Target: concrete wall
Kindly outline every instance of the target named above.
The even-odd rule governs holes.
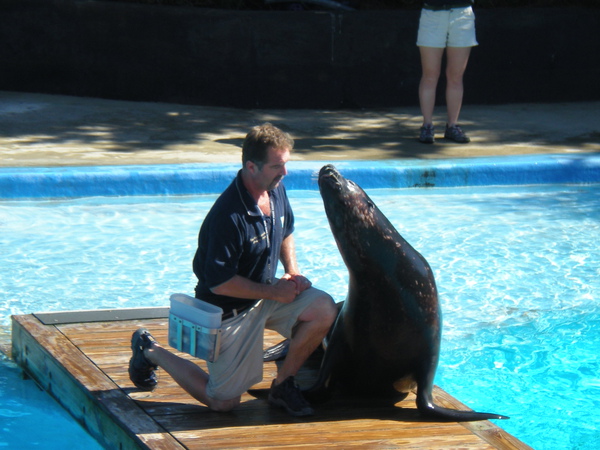
[[[194,8],[150,6],[89,0],[0,0],[0,89],[134,100],[143,100],[243,107],[280,108],[350,108],[416,105],[420,68],[418,51],[415,45],[419,10],[331,12],[301,12],[225,11]],[[493,103],[600,100],[600,8],[476,9],[479,46],[473,52],[466,76],[465,102],[481,104]]]

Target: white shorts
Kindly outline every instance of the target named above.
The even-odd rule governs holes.
[[[471,6],[466,7],[456,8],[448,10],[441,10],[435,11],[426,9],[422,9],[420,19],[417,41],[417,46],[441,48],[452,47],[472,47],[477,45],[475,29],[475,16]]]
[[[209,381],[207,387],[207,395],[218,400],[227,400],[240,396],[252,386],[263,379],[263,354],[264,328],[276,331],[286,338],[291,338],[292,332],[300,315],[317,297],[329,294],[312,287],[302,292],[292,303],[285,304],[270,300],[260,300],[251,308],[234,317],[223,322],[222,328],[220,353],[216,362],[207,364],[209,371]]]

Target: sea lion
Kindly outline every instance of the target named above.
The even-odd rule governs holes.
[[[335,389],[346,395],[388,400],[393,403],[404,398],[411,389],[417,388],[416,404],[419,412],[425,417],[437,420],[468,421],[509,418],[498,414],[446,409],[435,404],[432,397],[433,383],[439,357],[442,326],[441,313],[436,285],[432,271],[426,259],[404,239],[364,191],[354,182],[346,179],[331,165],[326,165],[319,172],[319,187],[328,220],[335,240],[349,272],[349,285],[347,297],[329,334],[317,381],[305,393],[311,401],[325,397]]]

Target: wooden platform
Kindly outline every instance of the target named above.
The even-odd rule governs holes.
[[[166,308],[143,309],[12,316],[12,357],[40,386],[51,394],[107,448],[193,449],[312,448],[402,448],[525,449],[530,448],[489,421],[466,423],[440,423],[421,420],[416,409],[413,394],[392,408],[361,407],[338,399],[316,407],[316,416],[301,419],[288,416],[284,411],[271,408],[265,400],[244,395],[241,406],[232,413],[214,413],[191,398],[163,371],[159,371],[159,384],[153,393],[139,392],[129,380],[127,370],[130,354],[130,336],[138,327],[147,327],[163,346],[167,341]],[[433,395],[439,404],[453,408],[468,408],[437,387]],[[276,363],[266,363],[264,367],[264,381],[255,387],[268,387],[276,372]],[[300,384],[309,382],[315,371],[307,367],[298,376]],[[273,345],[281,339],[276,333],[266,332],[265,346]],[[203,365],[203,361],[181,354]]]

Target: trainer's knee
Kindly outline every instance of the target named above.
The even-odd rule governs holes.
[[[334,301],[332,297],[328,294],[324,294],[323,296],[319,298],[320,304],[319,302],[320,316],[323,323],[329,326],[334,322],[338,314],[338,310]]]
[[[211,410],[218,412],[228,412],[232,410],[239,405],[241,400],[241,396],[226,400],[218,400],[211,397],[208,405]]]

